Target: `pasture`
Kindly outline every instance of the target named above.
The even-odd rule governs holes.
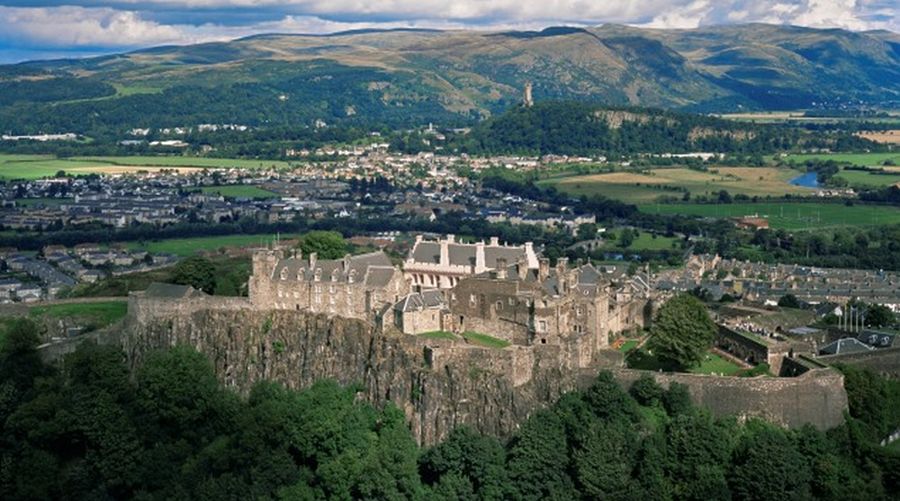
[[[257,246],[261,247],[273,240],[274,236],[270,234],[252,235],[232,235],[173,239],[145,242],[131,242],[127,243],[128,248],[136,250],[143,250],[153,253],[163,253],[181,256],[191,256],[200,251],[214,251],[226,247],[248,247]],[[283,240],[293,236],[282,235]]]
[[[554,186],[561,191],[575,195],[599,195],[631,203],[647,203],[658,199],[663,196],[681,198],[685,189],[693,196],[703,195],[714,196],[723,189],[734,195],[739,194],[760,197],[810,193],[810,189],[790,184],[790,180],[803,173],[793,169],[768,167],[717,167],[706,172],[684,168],[662,168],[640,171],[627,171],[556,178],[539,181],[542,186]]]
[[[278,194],[261,188],[257,186],[249,185],[225,185],[223,186],[208,186],[201,188],[201,192],[209,194],[218,194],[225,197],[238,198],[245,198],[266,199],[280,196]]]
[[[852,186],[882,187],[900,184],[900,171],[894,171],[890,169],[891,174],[880,174],[871,172],[855,170],[849,170],[845,169],[835,176],[846,180]]]
[[[795,154],[787,155],[784,159],[790,163],[804,163],[809,160],[816,160],[823,161],[832,160],[836,162],[846,162],[854,165],[863,166],[882,166],[885,161],[891,161],[896,164],[900,164],[900,152],[890,152],[886,153],[832,153],[810,154]]]
[[[190,172],[210,168],[236,168],[249,169],[274,167],[283,168],[290,166],[287,162],[263,160],[205,158],[172,156],[99,157],[83,157],[61,158],[45,155],[10,155],[0,154],[0,179],[22,179],[29,180],[55,176],[60,170],[69,175],[106,174],[129,174],[143,172],[156,172],[164,170],[176,170],[180,172]]]
[[[725,218],[758,215],[767,218],[771,228],[793,230],[813,229],[846,226],[868,226],[900,223],[900,209],[887,206],[856,205],[852,206],[826,203],[773,202],[768,203],[698,204],[649,204],[638,206],[642,212],[654,214],[694,215],[704,217]]]

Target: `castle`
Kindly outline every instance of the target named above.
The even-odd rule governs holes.
[[[649,288],[641,277],[632,278],[623,284],[613,284],[602,271],[589,264],[572,266],[562,257],[552,269],[548,259],[538,257],[530,243],[520,246],[501,245],[496,237],[487,242],[463,243],[449,235],[437,241],[427,241],[418,236],[401,271],[381,252],[345,257],[340,260],[319,260],[315,253],[304,258],[298,249],[287,255],[283,250],[260,250],[253,256],[253,271],[249,286],[250,304],[257,309],[294,310],[366,320],[382,329],[411,335],[437,331],[482,333],[522,346],[541,344],[589,346],[588,359],[594,350],[607,348],[611,334],[643,326],[649,317],[651,300]]]

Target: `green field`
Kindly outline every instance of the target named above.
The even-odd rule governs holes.
[[[88,322],[90,327],[95,328],[105,327],[125,317],[127,313],[127,301],[108,301],[106,302],[60,304],[44,306],[37,306],[30,309],[29,316],[36,318],[46,317],[55,318],[70,318],[75,317]]]
[[[85,175],[93,173],[106,173],[110,174],[133,173],[148,170],[173,169],[232,168],[243,168],[247,169],[272,167],[281,168],[289,167],[288,162],[269,160],[226,159],[171,156],[100,157],[88,157],[58,158],[46,155],[0,155],[0,179],[36,179],[54,176],[58,171],[63,171],[70,175]]]
[[[894,152],[889,153],[833,153],[811,154],[797,154],[789,155],[784,159],[789,162],[803,163],[809,160],[833,160],[837,162],[846,162],[861,166],[881,166],[887,160],[891,160],[900,166],[900,153]]]
[[[163,253],[181,256],[190,256],[199,251],[214,251],[223,247],[240,247],[257,245],[261,247],[273,240],[274,236],[269,234],[259,235],[233,235],[174,239],[146,242],[129,242],[127,245],[129,249],[138,250],[143,250],[153,253]],[[293,238],[297,235],[282,235],[282,239]]]
[[[240,198],[249,198],[264,199],[278,197],[278,194],[252,185],[225,185],[223,186],[209,186],[201,188],[201,192],[209,194],[218,194],[225,197]]]
[[[642,212],[654,214],[673,214],[723,218],[756,215],[767,217],[771,228],[795,230],[845,226],[865,226],[900,223],[900,209],[894,207],[857,205],[851,206],[840,204],[814,203],[735,203],[731,204],[651,204],[638,206]]]
[[[270,160],[237,159],[219,158],[170,156],[126,156],[110,157],[102,156],[100,157],[74,157],[74,160],[81,160],[106,163],[114,165],[127,166],[181,167],[212,168],[267,168],[271,167],[282,168],[289,167],[289,163],[284,161]]]
[[[542,186],[553,186],[564,192],[576,195],[600,195],[630,203],[647,203],[664,197],[681,199],[684,190],[689,191],[692,196],[715,196],[723,189],[734,195],[740,194],[761,197],[812,193],[810,189],[790,184],[790,180],[801,175],[800,171],[787,168],[761,167],[717,167],[705,172],[686,168],[658,168],[640,171],[628,171],[550,178],[537,182]]]
[[[623,353],[628,353],[638,345],[640,341],[635,339],[628,339],[619,347],[619,351]]]
[[[861,186],[880,187],[900,184],[900,172],[893,174],[878,174],[864,171],[850,170],[843,170],[835,176],[846,180],[852,186]]]
[[[463,337],[467,342],[489,348],[505,348],[510,346],[510,342],[490,336],[489,335],[475,332],[463,332]]]
[[[668,237],[655,235],[647,232],[640,232],[639,236],[633,241],[631,245],[624,250],[641,251],[646,250],[669,250],[673,249],[673,243],[680,240],[674,237]],[[618,244],[619,232],[611,232],[603,235],[606,242],[603,248],[607,250],[623,250]]]

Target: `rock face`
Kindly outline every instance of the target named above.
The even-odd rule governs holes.
[[[139,365],[148,351],[183,344],[191,346],[208,356],[222,382],[240,392],[247,392],[255,382],[274,379],[292,388],[304,388],[323,378],[332,378],[345,385],[359,385],[362,397],[377,405],[391,401],[406,413],[415,436],[420,443],[435,443],[457,426],[468,425],[482,432],[503,436],[509,434],[535,409],[553,402],[562,394],[595,375],[596,370],[574,370],[565,368],[565,358],[557,347],[489,349],[466,346],[453,342],[379,333],[365,323],[357,320],[287,311],[222,310],[209,309],[183,314],[130,323],[124,330],[122,342],[132,366]],[[621,365],[621,355],[611,351],[605,365]]]
[[[378,406],[390,401],[405,412],[415,438],[424,445],[441,441],[454,428],[465,424],[483,433],[506,437],[535,410],[553,404],[564,392],[590,385],[599,370],[610,369],[625,389],[644,372],[624,369],[621,353],[611,350],[597,350],[588,369],[573,351],[555,345],[513,346],[502,349],[481,348],[451,341],[380,332],[364,321],[285,310],[271,311],[225,308],[182,309],[152,316],[150,303],[134,310],[123,330],[122,343],[132,367],[140,365],[147,352],[184,343],[207,355],[223,383],[244,394],[258,381],[275,380],[297,390],[326,377],[359,388],[360,397]],[[840,424],[848,404],[842,376],[831,369],[818,369],[794,378],[745,378],[651,373],[664,387],[673,382],[688,385],[693,401],[719,416],[758,417],[789,427],[811,424],[823,430]]]

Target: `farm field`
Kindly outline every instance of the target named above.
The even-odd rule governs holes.
[[[835,176],[847,180],[851,186],[865,186],[880,187],[900,184],[900,171],[890,174],[879,174],[863,171],[845,169]]]
[[[553,186],[562,191],[575,195],[600,195],[631,203],[643,203],[653,201],[663,196],[680,198],[683,193],[678,190],[686,189],[694,196],[702,195],[713,196],[722,190],[726,190],[733,195],[742,194],[749,196],[780,196],[790,193],[810,193],[808,188],[791,185],[790,180],[803,174],[793,169],[766,167],[719,167],[706,172],[683,168],[661,168],[639,172],[619,172],[555,178],[538,182],[545,186]]]
[[[814,203],[735,203],[733,204],[651,204],[638,206],[641,211],[653,214],[675,214],[722,218],[747,216],[756,214],[760,216],[767,217],[771,228],[794,230],[846,226],[865,226],[900,223],[900,209],[884,206],[867,206],[861,205],[847,206],[840,204]]]
[[[252,185],[225,185],[223,186],[208,186],[201,188],[201,192],[209,194],[218,194],[225,197],[242,198],[260,198],[265,199],[279,196],[275,193]]]
[[[210,168],[235,168],[288,167],[288,162],[238,159],[197,158],[189,157],[163,156],[109,157],[85,157],[61,158],[45,155],[0,155],[0,179],[36,179],[53,176],[61,170],[71,175],[104,174],[124,174],[142,171],[158,171],[166,169],[176,169],[183,172],[187,172]]]
[[[127,243],[128,248],[144,250],[153,253],[164,253],[182,256],[190,256],[199,251],[213,251],[223,247],[237,247],[257,245],[261,246],[273,239],[273,235],[268,234],[252,235],[232,235],[175,239],[145,242],[131,242]],[[292,238],[283,234],[282,239]]]
[[[900,130],[894,129],[895,130],[875,131],[863,132],[856,134],[860,137],[879,143],[900,145]]]
[[[900,165],[900,153],[896,152],[888,153],[833,153],[811,154],[794,154],[784,157],[787,162],[803,163],[809,160],[833,160],[837,162],[846,162],[861,166],[881,166],[885,161],[890,160]]]

